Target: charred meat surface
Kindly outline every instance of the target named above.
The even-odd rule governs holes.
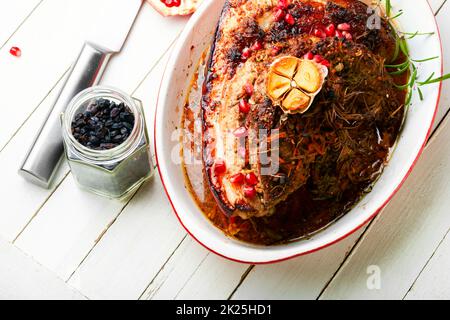
[[[390,60],[395,49],[395,40],[387,23],[382,19],[381,29],[369,30],[366,24],[371,14],[364,3],[356,0],[228,0],[223,10],[214,40],[202,97],[203,141],[203,156],[205,175],[217,204],[225,215],[245,220],[258,218],[267,220],[281,218],[279,211],[290,203],[297,194],[308,193],[309,200],[355,202],[380,174],[395,141],[403,118],[404,93],[395,88],[393,78],[385,71],[385,61]],[[328,68],[328,76],[308,111],[303,114],[286,114],[267,94],[267,79],[270,68],[274,61],[287,56],[311,60]]]

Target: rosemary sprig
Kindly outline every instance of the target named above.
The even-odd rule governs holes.
[[[417,60],[411,59],[411,61],[419,63],[426,62],[440,58],[438,57],[440,56],[436,56],[428,58],[424,59],[421,59]]]
[[[427,82],[429,81],[434,77],[435,73],[434,71],[427,79],[427,80],[424,81]]]
[[[398,69],[397,71],[389,72],[390,75],[400,75],[404,73],[405,72],[410,69],[410,65],[409,61],[405,61],[407,62],[404,66],[404,67]]]
[[[400,85],[394,84],[397,88],[402,90],[410,88],[414,88],[413,87],[416,81],[417,77],[417,68],[413,65],[412,64],[413,71],[411,76],[407,83],[403,85]]]
[[[391,62],[395,62],[397,59],[400,53],[400,48],[399,41],[396,41],[395,44],[395,48],[393,56],[391,60]],[[395,33],[395,29],[392,28],[393,32],[394,33]]]
[[[387,17],[390,17],[391,15],[392,7],[391,2],[390,0],[386,0],[386,13]]]
[[[403,10],[399,10],[399,11],[395,16],[391,16],[392,11],[392,5],[390,0],[385,0],[386,16],[388,20],[393,20],[397,18],[402,15],[404,14]]]
[[[410,36],[406,38],[409,39],[407,40],[415,38],[417,36],[425,36],[434,35],[435,33],[433,32],[421,33],[418,31],[417,31],[413,33],[407,32],[399,32],[402,33],[404,35]]]
[[[446,75],[433,79],[432,79],[425,81],[416,83],[420,86],[428,85],[429,84],[437,83],[450,79],[450,74],[446,74]]]
[[[399,13],[392,17],[389,17],[389,20],[393,20],[401,16],[401,14],[402,16],[404,12],[402,11],[399,12]]]
[[[420,87],[416,88],[418,89],[419,97],[422,102],[424,100],[424,96]]]
[[[407,106],[412,102],[413,90],[416,86],[421,102],[424,100],[424,95],[420,87],[431,84],[436,83],[450,79],[450,74],[445,75],[437,78],[433,78],[435,74],[434,72],[424,81],[418,81],[418,68],[415,63],[424,63],[440,58],[437,56],[421,59],[412,59],[409,52],[407,41],[419,36],[430,36],[436,34],[433,32],[407,32],[395,31],[394,27],[390,21],[400,16],[404,13],[401,11],[397,14],[391,17],[393,10],[392,5],[390,0],[385,0],[386,15],[396,40],[394,53],[391,61],[395,63],[402,52],[405,57],[405,61],[398,64],[385,64],[385,67],[390,70],[394,69],[388,73],[391,75],[400,75],[405,73],[411,71],[411,75],[407,83],[400,85],[394,85],[400,90],[404,90],[408,89],[408,92],[405,105]]]

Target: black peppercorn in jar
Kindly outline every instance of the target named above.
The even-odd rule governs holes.
[[[112,87],[97,86],[86,89],[73,98],[62,117],[62,127],[66,156],[73,175],[78,184],[97,194],[113,198],[123,198],[138,187],[141,183],[151,176],[153,172],[149,143],[141,102]]]

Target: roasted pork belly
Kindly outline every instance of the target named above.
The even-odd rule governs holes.
[[[310,180],[318,179],[317,164],[323,161],[333,161],[315,140],[327,139],[338,148],[340,131],[333,124],[333,117],[340,117],[326,108],[341,106],[349,112],[354,112],[365,103],[370,103],[370,95],[357,94],[356,90],[366,85],[371,85],[384,97],[394,95],[392,81],[383,66],[384,61],[390,59],[395,49],[395,42],[389,26],[383,19],[378,29],[370,29],[368,23],[372,14],[365,3],[354,0],[315,1],[311,0],[228,0],[223,10],[213,42],[202,102],[203,132],[203,157],[206,174],[211,190],[222,210],[229,215],[237,215],[244,219],[272,215],[275,211],[275,207]],[[367,78],[367,83],[348,84],[355,92],[352,101],[343,86],[350,76],[358,78]],[[386,108],[372,110],[374,118],[380,115],[376,112],[392,112],[399,107],[397,103],[390,105],[387,98],[381,102]],[[314,70],[314,64],[326,69],[327,75],[322,75]],[[274,70],[274,65],[281,60],[287,63]],[[306,68],[310,70],[306,77],[300,73]],[[312,61],[307,65],[301,67],[302,61]],[[373,168],[373,172],[366,172],[367,177],[380,168]],[[357,144],[346,149],[359,148]],[[360,160],[364,163],[364,154]]]

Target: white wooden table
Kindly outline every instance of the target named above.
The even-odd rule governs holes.
[[[18,166],[50,107],[53,100],[95,17],[85,12],[87,2],[92,9],[100,8],[101,0],[0,0],[0,195],[0,298],[115,299],[228,299],[256,298],[267,299],[294,299],[385,298],[389,299],[450,298],[450,234],[450,116],[444,117],[450,108],[450,83],[445,84],[435,131],[424,154],[404,186],[382,213],[367,226],[339,243],[319,252],[275,265],[249,266],[228,261],[208,252],[189,237],[179,224],[168,203],[158,176],[138,190],[129,202],[112,201],[78,190],[66,164],[59,170],[56,181],[50,190],[43,190],[24,181],[17,174]],[[140,14],[123,51],[111,61],[102,83],[119,87],[143,101],[147,112],[148,124],[152,122],[157,93],[168,53],[188,18],[163,18],[146,3]],[[441,28],[446,62],[446,74],[450,71],[450,21],[450,0],[430,0]],[[22,56],[18,59],[8,53],[12,45],[22,48]]]

